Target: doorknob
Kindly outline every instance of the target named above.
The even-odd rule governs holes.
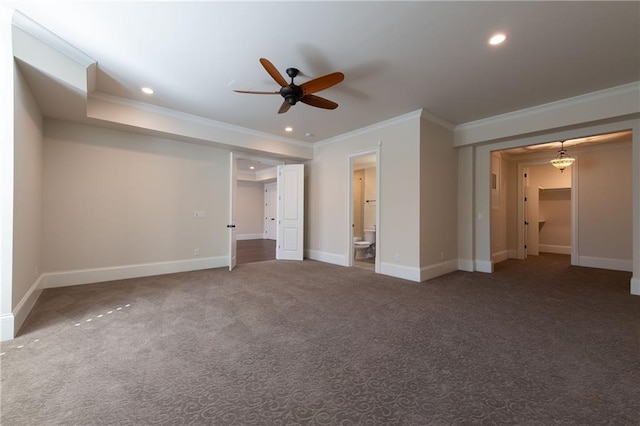
[[[274,218],[269,219],[273,221],[276,219]]]
[[[232,225],[227,225],[227,228],[236,228],[236,225],[234,224],[230,224]]]

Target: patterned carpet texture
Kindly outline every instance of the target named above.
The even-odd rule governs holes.
[[[306,260],[302,262],[272,261],[241,265],[233,272],[217,269],[45,290],[17,339],[1,344],[1,425],[171,425],[194,424],[237,425],[356,425],[525,424],[640,425],[640,297],[629,295],[629,273],[568,266],[567,256],[545,255],[522,261],[509,260],[499,265],[495,274],[457,272],[420,284],[374,274],[360,268],[347,268]]]

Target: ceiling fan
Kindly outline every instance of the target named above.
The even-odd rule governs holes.
[[[281,87],[279,91],[270,92],[234,90],[235,92],[253,94],[280,94],[284,100],[278,112],[279,114],[287,112],[291,106],[300,101],[308,105],[320,108],[333,110],[339,107],[337,103],[313,94],[333,86],[344,80],[344,74],[340,72],[336,72],[319,77],[298,85],[293,82],[294,78],[298,75],[299,70],[295,68],[287,68],[286,73],[291,79],[291,83],[287,83],[285,79],[270,61],[264,58],[260,58],[260,62],[267,72]]]

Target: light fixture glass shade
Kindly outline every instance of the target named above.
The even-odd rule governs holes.
[[[550,160],[550,164],[559,169],[562,173],[565,168],[571,166],[575,162],[575,158],[569,157],[563,147],[563,141],[561,144],[561,149],[555,159]]]

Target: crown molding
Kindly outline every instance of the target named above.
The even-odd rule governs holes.
[[[348,132],[317,142],[313,143],[313,147],[320,147],[343,141],[344,139],[366,133],[392,125],[404,122],[421,117],[424,110],[420,109],[415,111],[376,123],[353,131]]]
[[[438,125],[448,130],[453,131],[456,126],[452,123],[428,111],[423,109],[421,113],[421,118]]]
[[[84,67],[88,67],[92,64],[96,63],[97,61],[53,33],[16,9],[13,14],[12,23],[13,26],[20,29],[44,44],[57,51],[68,58]]]

